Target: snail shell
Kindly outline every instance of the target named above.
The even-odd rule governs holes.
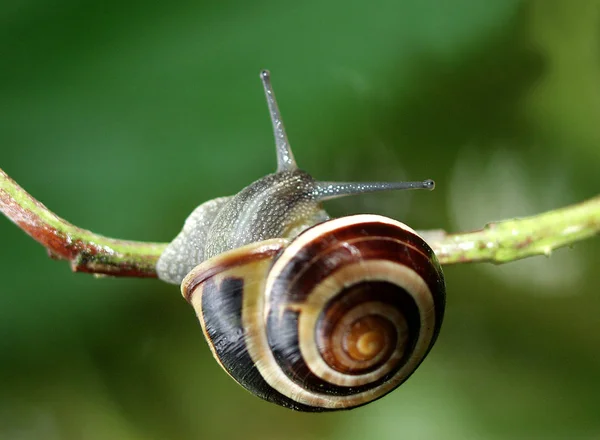
[[[194,268],[184,279],[181,289],[183,296],[193,305],[215,358],[232,378],[255,395],[283,406],[304,411],[324,411],[357,407],[384,396],[406,380],[426,356],[437,338],[444,313],[445,289],[442,271],[432,250],[411,228],[399,222],[377,215],[354,215],[326,221],[304,231],[290,243],[282,239],[273,239],[251,244],[216,256]]]

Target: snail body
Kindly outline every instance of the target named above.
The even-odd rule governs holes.
[[[233,379],[256,396],[294,410],[316,412],[354,408],[376,400],[396,388],[410,376],[432,348],[440,329],[445,308],[445,286],[443,273],[434,252],[413,229],[398,221],[378,215],[366,214],[332,218],[320,206],[324,200],[353,194],[398,189],[433,189],[433,181],[413,182],[339,183],[315,181],[308,173],[298,169],[289,146],[267,72],[261,73],[277,142],[278,171],[254,182],[235,195],[211,200],[199,206],[187,219],[182,230],[161,256],[157,265],[159,279],[181,286],[182,295],[194,308],[209,346],[216,360]]]

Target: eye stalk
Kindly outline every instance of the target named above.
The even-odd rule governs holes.
[[[435,187],[435,182],[429,179],[422,181],[388,182],[316,182],[313,194],[317,200],[323,201],[346,196],[385,191],[400,190],[423,189],[432,191]],[[293,171],[298,169],[287,136],[271,82],[270,77],[270,73],[267,69],[260,72],[260,77],[263,84],[273,128],[276,146],[277,160],[277,172],[288,171]]]
[[[266,97],[273,128],[276,145],[277,157],[277,171],[295,170],[297,167],[288,139],[271,83],[270,78],[270,72],[267,70],[262,70],[260,74]]]
[[[321,182],[317,182],[315,186],[315,194],[318,200],[323,201],[346,196],[385,191],[399,190],[422,189],[433,190],[435,186],[434,180],[428,179],[423,181],[387,182]]]

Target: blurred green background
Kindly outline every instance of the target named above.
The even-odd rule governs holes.
[[[436,191],[370,195],[331,202],[326,206],[334,216],[367,211],[398,218],[418,229],[467,230],[497,219],[528,215],[590,198],[600,190],[600,2],[588,0],[409,0],[276,2],[272,0],[246,1],[149,3],[136,0],[94,2],[25,0],[3,2],[0,8],[0,167],[55,212],[78,225],[109,236],[150,241],[170,241],[196,205],[208,199],[233,193],[275,168],[274,141],[258,72],[268,67],[298,164],[321,180],[436,179]],[[442,333],[430,356],[406,384],[380,401],[350,412],[320,415],[295,413],[256,399],[233,382],[213,360],[191,307],[181,297],[178,287],[152,280],[96,278],[71,272],[66,263],[49,260],[44,250],[3,217],[0,222],[0,439],[198,439],[203,438],[284,439],[600,439],[600,272],[597,268],[600,240],[591,240],[553,254],[500,266],[468,265],[447,267],[448,306]]]

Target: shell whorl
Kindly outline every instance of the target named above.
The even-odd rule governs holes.
[[[443,317],[445,298],[443,274],[433,252],[415,232],[401,223],[377,215],[357,215],[326,221],[306,230],[290,243],[284,240],[269,240],[219,255],[196,268],[184,280],[182,292],[194,306],[215,356],[232,377],[255,394],[282,405],[305,411],[323,411],[356,407],[383,396],[404,382],[421,362],[435,341]],[[223,323],[237,322],[237,327],[223,337]],[[240,371],[240,356],[245,356],[249,364]],[[237,302],[239,310],[228,307],[232,300]],[[214,313],[215,303],[219,304],[218,313]]]

